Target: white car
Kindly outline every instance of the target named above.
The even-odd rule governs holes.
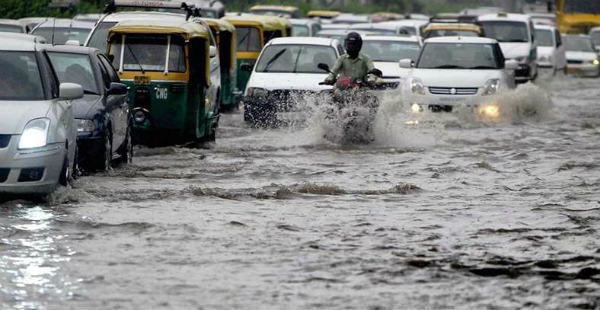
[[[558,29],[554,26],[540,25],[535,25],[535,35],[537,43],[537,63],[540,68],[547,68],[552,70],[553,74],[560,71],[566,72],[567,63],[566,60],[565,47],[562,41],[561,35]]]
[[[516,82],[523,83],[533,80],[537,77],[537,45],[535,39],[535,33],[532,20],[530,16],[522,14],[516,14],[498,13],[479,16],[477,20],[479,25],[483,28],[485,35],[498,41],[506,58],[514,60],[518,62],[519,66],[515,74]]]
[[[409,58],[416,63],[422,44],[420,37],[413,36],[409,37],[377,36],[367,36],[363,38],[363,47],[361,53],[367,55],[373,60],[375,68],[380,69],[383,73],[383,82],[385,88],[397,88],[401,77],[402,71],[398,66],[398,61],[401,59]]]
[[[391,26],[400,27],[402,28],[401,34],[407,36],[418,36],[422,37],[422,30],[429,24],[429,20],[415,19],[408,19],[406,20],[400,20],[383,22],[379,24]]]
[[[316,36],[321,29],[321,24],[313,20],[307,19],[289,19],[292,25],[292,35],[297,37],[301,36],[312,37]]]
[[[592,39],[593,44],[595,49],[600,52],[600,27],[595,27],[591,29],[589,34]]]
[[[600,76],[600,58],[597,51],[594,48],[590,36],[584,35],[564,35],[563,39],[566,48],[567,68],[569,73],[585,76],[596,77]]]
[[[461,104],[486,106],[488,98],[501,92],[516,87],[513,74],[517,66],[515,61],[505,61],[500,47],[497,41],[489,38],[473,37],[438,37],[426,40],[416,63],[409,59],[400,60],[400,66],[408,71],[408,75],[401,84],[402,97],[410,102],[410,109],[414,112],[419,112],[425,109],[436,111],[451,111],[456,106]]]
[[[344,50],[339,40],[324,38],[296,37],[271,39],[262,51],[254,68],[240,68],[244,70],[253,70],[244,94],[243,101],[245,109],[244,114],[244,121],[255,124],[270,124],[278,120],[280,115],[291,111],[299,100],[303,100],[308,95],[313,95],[333,87],[325,85],[319,85],[329,74],[318,68],[318,64],[322,63],[332,67]]]
[[[374,33],[381,36],[390,36],[407,35],[409,31],[403,27],[405,26],[398,25],[378,23],[361,23],[359,24],[354,24],[349,26],[348,30],[353,31],[366,31]]]
[[[73,114],[72,100],[82,98],[84,93],[82,85],[67,83],[59,84],[45,55],[44,46],[39,44],[35,36],[21,35],[17,36],[0,34],[0,64],[3,73],[0,77],[0,104],[2,111],[0,115],[0,193],[21,194],[48,194],[55,190],[58,184],[67,185],[71,177],[75,164],[77,129]]]

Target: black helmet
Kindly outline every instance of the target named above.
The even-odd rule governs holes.
[[[346,37],[344,44],[346,50],[348,54],[351,58],[356,58],[359,54],[361,50],[362,46],[362,39],[360,35],[356,32],[350,32]]]

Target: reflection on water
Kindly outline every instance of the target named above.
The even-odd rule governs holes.
[[[38,206],[32,206],[21,204],[13,205],[0,205],[0,258],[0,276],[2,287],[0,294],[0,304],[3,308],[20,309],[46,309],[48,301],[65,297],[69,289],[67,283],[62,281],[61,266],[69,262],[72,251],[61,244],[62,235],[56,235],[52,230],[52,225],[59,215],[55,210]]]

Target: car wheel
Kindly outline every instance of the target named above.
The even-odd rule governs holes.
[[[119,151],[119,154],[121,158],[120,161],[123,163],[129,164],[132,163],[133,155],[133,141],[131,131],[131,124],[130,126],[127,130],[127,132],[125,140],[123,145]]]
[[[71,173],[69,165],[68,156],[65,156],[63,163],[63,165],[59,178],[59,184],[65,187],[69,185],[71,177]]]
[[[112,156],[112,142],[110,132],[107,128],[103,135],[102,145],[98,157],[96,161],[96,170],[101,171],[106,171],[110,170],[111,166]]]

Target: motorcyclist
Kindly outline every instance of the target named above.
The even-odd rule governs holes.
[[[334,85],[338,76],[347,77],[354,81],[359,81],[369,83],[375,83],[377,76],[368,73],[375,68],[370,57],[360,52],[362,48],[362,38],[357,32],[350,32],[344,40],[344,45],[347,53],[339,57],[331,70],[329,76],[325,79],[324,84]]]

